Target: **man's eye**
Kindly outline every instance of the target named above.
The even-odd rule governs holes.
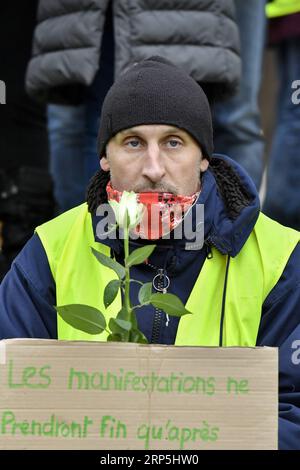
[[[136,139],[134,139],[127,141],[125,144],[125,145],[130,147],[133,148],[138,148],[139,144],[140,146],[140,141]]]
[[[167,142],[170,147],[172,148],[176,148],[180,146],[181,144],[181,142],[177,140],[173,139],[169,139],[171,140],[167,140],[169,141]]]

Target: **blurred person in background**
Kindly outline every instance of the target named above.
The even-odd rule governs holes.
[[[45,106],[35,102],[26,95],[24,81],[27,64],[31,54],[32,38],[36,15],[37,1],[31,1],[18,3],[18,13],[15,5],[11,3],[5,3],[1,4],[0,27],[0,79],[5,83],[6,91],[6,104],[0,107],[0,219],[2,227],[0,266],[0,281],[10,267],[12,261],[26,242],[32,236],[35,226],[53,217],[53,203],[51,178],[48,172],[48,148]]]
[[[239,28],[241,44],[242,76],[238,93],[230,99],[218,104],[214,108],[215,152],[224,153],[228,155],[244,167],[253,180],[258,191],[261,185],[264,163],[264,142],[258,101],[262,75],[262,66],[265,41],[266,20],[264,0],[235,0],[236,14],[236,20]]]
[[[271,152],[269,157],[266,200],[263,209],[266,214],[285,225],[300,229],[300,99],[300,0],[276,0],[267,4],[266,11],[269,18],[269,44],[275,47],[279,77],[279,90],[277,100],[277,122],[274,134]]]
[[[100,56],[99,69],[96,73],[91,85],[87,86],[73,84],[67,85],[57,101],[61,102],[65,99],[67,104],[49,104],[47,108],[51,172],[55,182],[55,194],[58,205],[58,211],[63,212],[85,201],[86,188],[90,179],[99,168],[99,164],[95,147],[95,140],[99,125],[99,115],[105,95],[113,82],[114,74],[114,43],[111,4],[109,3],[104,21]],[[69,32],[71,39],[75,40],[76,32],[73,28]],[[78,56],[78,63],[73,62],[74,68],[80,67],[80,61]],[[93,12],[87,10],[87,17],[93,18]],[[93,19],[99,22],[99,14]],[[72,79],[76,79],[76,70]],[[88,38],[80,38],[83,40]]]
[[[146,0],[130,0],[125,3],[121,0],[71,0],[67,3],[60,0],[53,1],[39,0],[38,23],[35,31],[33,55],[27,70],[27,89],[32,96],[44,103],[48,103],[48,119],[52,172],[55,184],[55,193],[60,211],[64,211],[84,201],[87,182],[99,167],[95,146],[101,108],[104,97],[113,80],[126,70],[130,64],[156,54],[164,57],[182,68],[201,84],[211,100],[233,94],[237,89],[241,71],[239,52],[239,34],[235,19],[233,0]]]

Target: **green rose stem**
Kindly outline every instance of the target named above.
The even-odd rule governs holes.
[[[133,325],[135,318],[132,317],[136,315],[135,314],[131,306],[130,297],[130,269],[126,262],[129,256],[129,230],[128,223],[124,223],[124,238],[125,268],[125,286],[124,301],[124,305],[126,310],[127,316],[126,320],[130,321]],[[126,337],[127,341],[130,341],[130,332],[127,332]],[[128,220],[129,216],[127,210],[125,220],[129,221]]]
[[[130,268],[127,266],[126,261],[128,259],[129,253],[129,244],[128,235],[129,233],[127,225],[125,225],[124,230],[124,242],[125,262],[125,273],[126,271],[125,278],[125,306],[126,310],[128,313],[128,318],[129,322],[131,319],[131,315],[132,311],[131,308],[129,292],[130,286]]]

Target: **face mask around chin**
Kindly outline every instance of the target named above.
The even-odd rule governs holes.
[[[130,233],[143,239],[151,240],[155,240],[167,235],[181,223],[186,213],[193,205],[196,201],[201,191],[189,196],[176,195],[166,192],[147,192],[137,193],[137,202],[145,205],[141,222],[134,228],[130,230]],[[107,186],[108,201],[113,200],[120,202],[123,192],[112,188],[110,181]]]

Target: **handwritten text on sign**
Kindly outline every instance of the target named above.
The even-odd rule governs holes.
[[[277,411],[277,356],[272,348],[209,348],[146,346],[139,347],[130,344],[61,342],[41,340],[10,340],[5,342],[6,352],[0,368],[0,448],[13,448],[14,443],[22,448],[130,448],[157,449],[246,448],[245,443],[252,448],[261,448],[264,435],[267,448],[276,447]]]

